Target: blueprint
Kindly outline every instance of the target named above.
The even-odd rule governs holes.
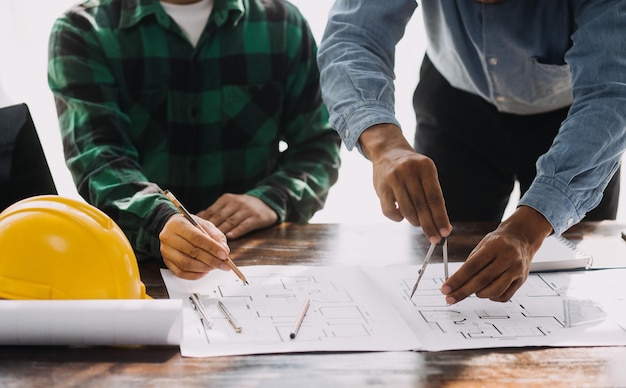
[[[626,345],[625,317],[626,311],[624,279],[626,272],[621,270],[532,273],[508,303],[494,302],[472,296],[454,305],[447,305],[439,290],[443,281],[441,264],[435,264],[429,267],[413,298],[409,297],[415,278],[406,268],[386,267],[368,271],[421,340],[421,349],[430,351],[481,348],[535,346],[601,346]]]
[[[444,280],[442,264],[430,264],[413,298],[409,297],[418,270],[416,266],[362,267],[287,266],[251,266],[241,267],[249,282],[246,286],[230,271],[213,271],[199,281],[180,280],[167,270],[161,270],[170,298],[183,299],[183,337],[180,350],[183,356],[199,357],[246,354],[323,351],[387,351],[410,350],[434,351],[479,348],[536,346],[603,346],[626,345],[625,287],[626,270],[617,269],[597,271],[555,272],[531,274],[526,282],[508,303],[494,302],[472,296],[454,305],[447,305],[439,289]],[[203,324],[188,297],[196,292],[214,324],[209,330]],[[289,338],[303,304],[308,298],[311,304],[296,337]],[[238,333],[218,305],[218,300],[223,303],[242,328]],[[453,262],[452,273],[459,266]]]
[[[183,298],[183,338],[181,344],[182,356],[200,357],[241,354],[318,351],[364,351],[409,350],[420,347],[419,341],[399,313],[382,297],[359,267],[345,267],[251,266],[242,268],[250,285],[244,285],[232,272],[214,271],[200,280],[190,281],[177,278],[169,271],[161,270],[170,298]],[[198,294],[213,323],[213,327],[206,330],[188,298],[193,292]],[[290,336],[303,304],[309,298],[310,306],[295,339]],[[222,302],[243,330],[238,333],[218,306],[218,300]]]

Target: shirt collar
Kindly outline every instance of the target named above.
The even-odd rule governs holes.
[[[169,26],[171,21],[158,0],[121,0],[121,12],[119,26],[121,29],[131,27],[140,22],[143,18],[154,15],[159,23],[165,27]],[[211,17],[212,22],[218,27],[229,23],[235,27],[243,17],[245,12],[244,0],[215,0]]]
[[[212,14],[212,21],[219,27],[228,23],[232,26],[236,26],[243,17],[245,12],[244,0],[215,0],[214,8]]]

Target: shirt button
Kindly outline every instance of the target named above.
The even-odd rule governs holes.
[[[496,99],[497,102],[502,102],[506,101],[506,97],[502,96],[497,96]]]
[[[350,130],[348,129],[346,129],[345,133],[345,137],[348,138],[350,137]]]
[[[488,63],[491,65],[497,65],[499,61],[498,62],[498,58],[494,57],[491,57],[488,59]]]
[[[567,221],[567,225],[570,226],[572,225],[574,221],[573,218],[569,218]]]

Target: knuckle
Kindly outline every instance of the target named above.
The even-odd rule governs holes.
[[[197,247],[202,246],[206,238],[205,234],[199,233],[195,233],[190,236],[189,241],[194,248]]]
[[[417,213],[422,213],[426,211],[428,211],[428,203],[420,199],[421,198],[416,198],[414,201],[414,206]]]
[[[426,198],[426,201],[429,207],[433,207],[442,208],[444,207],[444,202],[442,196],[441,196],[437,193],[429,193]]]
[[[207,219],[212,222],[217,224],[218,223],[223,219],[221,212],[216,212],[212,214],[207,218]]]
[[[193,258],[199,258],[199,257],[201,253],[201,249],[194,245],[188,247],[185,252],[186,255]]]
[[[224,224],[226,224],[231,227],[237,225],[238,222],[234,216],[230,216],[232,217],[229,217],[224,220]]]

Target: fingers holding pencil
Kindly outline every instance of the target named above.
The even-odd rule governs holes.
[[[165,264],[175,275],[181,278],[192,280],[199,279],[214,269],[228,270],[233,269],[229,263],[229,248],[222,233],[216,228],[204,227],[208,221],[198,220],[201,230],[192,224],[181,215],[175,215],[170,217],[159,235],[160,243],[160,250]]]
[[[244,284],[248,284],[247,280],[243,274],[229,257],[230,250],[227,244],[225,235],[213,224],[209,221],[194,217],[178,200],[168,189],[163,193],[173,204],[178,209],[180,213],[186,220],[191,225],[198,231],[212,239],[211,246],[215,246],[214,241],[216,241],[227,251],[218,248],[217,253],[211,253],[213,255],[224,262],[219,264],[219,268],[226,270],[231,269]],[[194,237],[194,240],[182,238],[185,240],[191,242],[194,247],[200,247],[203,242],[203,236],[201,236],[199,241],[197,241],[198,237]],[[192,272],[191,276],[195,279],[204,276],[205,272]],[[181,251],[192,258],[199,258],[192,254],[198,251],[194,248],[191,252]],[[163,239],[160,235],[161,243],[161,252],[163,253]],[[172,263],[173,268],[175,265],[180,271],[180,267]],[[176,218],[174,222],[178,222]],[[189,278],[183,276],[178,277]],[[177,252],[172,252],[173,255]],[[181,259],[180,255],[178,258]],[[213,252],[213,250],[208,251]]]

